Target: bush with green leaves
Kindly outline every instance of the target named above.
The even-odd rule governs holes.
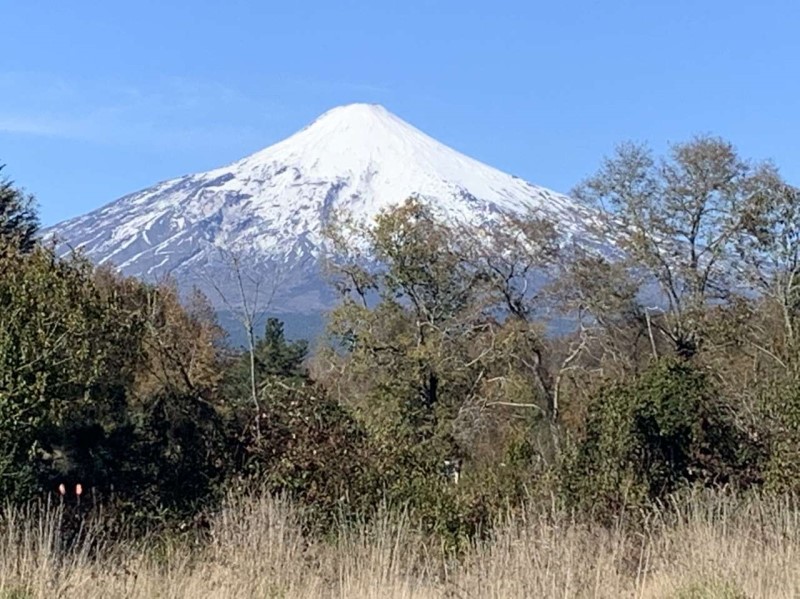
[[[37,248],[28,254],[10,250],[0,254],[0,303],[4,308],[0,317],[0,457],[0,496],[20,499],[35,493],[47,479],[47,463],[57,458],[46,445],[44,436],[58,428],[77,411],[99,404],[109,404],[122,399],[130,370],[119,366],[125,344],[124,335],[139,325],[130,321],[128,327],[119,328],[111,325],[114,308],[93,286],[91,265],[81,260],[61,261],[49,250]]]
[[[800,391],[793,376],[785,379],[767,382],[760,391],[758,407],[758,420],[762,435],[768,448],[764,471],[765,485],[769,491],[795,493],[800,492]]]
[[[226,467],[218,461],[228,453],[223,436],[225,411],[214,394],[218,365],[214,340],[218,334],[199,303],[184,309],[173,287],[155,288],[96,269],[80,256],[61,260],[50,249],[39,246],[27,253],[11,248],[0,254],[0,301],[5,308],[0,314],[0,498],[15,501],[53,493],[63,484],[69,501],[75,501],[74,486],[82,485],[85,501],[111,496],[124,505],[140,504],[137,510],[187,506],[207,496]]]
[[[241,482],[251,483],[271,493],[288,494],[310,509],[320,530],[330,529],[337,517],[364,513],[377,503],[381,482],[373,469],[373,454],[371,444],[364,430],[344,407],[328,398],[324,389],[311,382],[286,382],[278,377],[263,383],[261,394],[261,413],[255,416],[249,406],[242,406],[238,413],[234,431],[238,434],[235,471],[235,477]]]
[[[610,383],[591,398],[584,432],[577,440],[564,465],[565,492],[575,503],[613,514],[625,507],[660,498],[686,485],[748,485],[758,479],[761,449],[736,425],[731,407],[718,395],[706,374],[689,362],[679,359],[664,359],[655,363],[644,373],[628,381]]]

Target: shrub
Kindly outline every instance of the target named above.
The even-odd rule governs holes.
[[[769,385],[761,392],[759,421],[769,449],[765,467],[765,483],[768,491],[800,493],[800,391],[791,379],[778,384]]]
[[[235,468],[243,480],[263,486],[271,493],[286,493],[311,510],[319,530],[329,529],[339,516],[358,513],[376,505],[380,495],[380,480],[373,468],[373,453],[366,433],[345,408],[328,398],[323,389],[310,382],[285,383],[278,377],[267,381],[262,389],[260,422],[258,428],[249,407],[240,408],[238,419],[240,452]]]
[[[685,485],[696,484],[704,485],[747,484],[757,477],[758,449],[734,424],[730,409],[716,394],[706,375],[688,362],[680,359],[666,359],[656,363],[641,375],[626,382],[609,384],[590,399],[585,432],[575,445],[572,454],[565,461],[565,491],[575,503],[614,513],[625,506],[659,498]]]

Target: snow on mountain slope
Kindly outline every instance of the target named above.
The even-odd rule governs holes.
[[[280,286],[273,309],[288,312],[316,311],[328,306],[330,299],[319,279],[318,262],[322,228],[332,210],[344,210],[368,220],[380,210],[395,205],[415,194],[430,201],[444,217],[479,223],[496,218],[499,213],[537,208],[557,222],[566,233],[581,234],[591,216],[584,207],[567,197],[529,183],[478,162],[442,144],[377,105],[354,104],[330,110],[300,132],[272,146],[225,167],[164,182],[115,201],[87,215],[61,223],[45,232],[65,247],[81,248],[96,263],[112,262],[125,273],[152,280],[170,274],[184,285],[197,285],[208,291],[209,280],[225,286],[226,266],[220,262],[220,249],[245,257],[249,264],[259,264],[265,273],[280,271]]]

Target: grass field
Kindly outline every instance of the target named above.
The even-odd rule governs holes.
[[[122,597],[217,598],[284,597],[398,598],[663,597],[681,599],[759,597],[800,597],[800,511],[792,498],[744,498],[718,494],[697,494],[677,499],[661,509],[638,515],[639,525],[633,528],[622,521],[610,528],[587,523],[551,507],[530,509],[499,525],[490,540],[475,544],[457,559],[446,555],[438,544],[415,533],[407,519],[396,515],[375,518],[371,524],[342,531],[335,541],[309,540],[302,535],[299,513],[286,501],[267,497],[230,500],[213,521],[203,542],[142,537],[126,543],[109,543],[88,529],[84,542],[65,552],[59,550],[59,511],[33,507],[27,510],[8,509],[3,513],[0,534],[0,598],[7,599],[78,597],[85,599]]]

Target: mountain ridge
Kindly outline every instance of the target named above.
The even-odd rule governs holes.
[[[414,195],[428,201],[441,216],[480,225],[497,220],[502,214],[539,210],[568,234],[582,234],[591,216],[587,209],[570,198],[495,169],[442,144],[377,104],[352,104],[331,109],[292,136],[223,167],[171,179],[123,197],[85,215],[58,224],[45,231],[46,236],[55,238],[62,249],[79,248],[97,264],[113,263],[124,273],[151,281],[171,274],[183,287],[198,286],[219,304],[211,290],[230,285],[222,254],[234,254],[259,267],[266,281],[280,281],[276,311],[314,312],[330,306],[332,299],[320,276],[322,230],[331,212],[344,210],[367,222],[380,212]]]

